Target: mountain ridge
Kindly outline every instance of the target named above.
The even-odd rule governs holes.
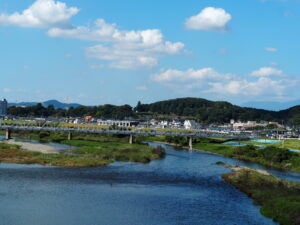
[[[75,108],[81,106],[81,104],[75,103],[65,103],[52,99],[54,100],[49,100],[42,102],[27,102],[13,103],[9,103],[8,106],[14,106],[25,107],[34,106],[40,103],[45,107],[52,105],[55,107],[53,108],[63,109],[67,109],[71,107]]]

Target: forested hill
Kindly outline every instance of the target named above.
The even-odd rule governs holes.
[[[52,106],[45,107],[41,104],[28,107],[21,107],[13,106],[8,109],[8,114],[16,116],[40,116],[47,117],[51,116],[78,117],[89,115],[100,118],[111,119],[123,119],[127,117],[137,118],[146,114],[155,117],[183,117],[181,118],[187,117],[192,118],[200,122],[211,123],[221,123],[228,122],[232,119],[246,121],[251,120],[258,121],[262,120],[269,121],[284,121],[290,124],[300,124],[300,106],[293,107],[289,109],[276,112],[272,111],[242,107],[234,105],[230,103],[221,101],[211,101],[199,98],[178,98],[180,99],[175,99],[157,102],[150,104],[143,104],[139,102],[135,108],[128,105],[120,106],[106,105],[90,107],[86,106],[72,107],[68,109],[59,109]]]
[[[140,113],[152,113],[168,115],[186,116],[190,116],[195,118],[196,120],[209,123],[216,122],[227,122],[231,119],[246,121],[251,120],[257,121],[261,120],[272,121],[281,121],[283,120],[290,123],[296,123],[300,124],[300,106],[277,112],[273,111],[243,107],[237,106],[227,102],[221,101],[210,101],[205,99],[197,98],[179,98],[170,100],[156,102],[151,104],[141,104],[140,101],[134,110]]]

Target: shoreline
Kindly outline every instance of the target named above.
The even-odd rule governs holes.
[[[222,174],[223,180],[247,195],[257,204],[261,206],[260,210],[261,214],[272,219],[280,224],[285,225],[299,224],[300,220],[300,200],[299,196],[300,190],[300,182],[289,181],[275,177],[264,170],[254,169],[246,167],[237,167],[221,162],[217,164],[233,170],[229,173]]]
[[[16,141],[12,139],[10,140],[1,141],[1,143],[9,144],[13,145],[17,145],[21,147],[24,150],[30,152],[38,152],[46,154],[54,154],[58,152],[54,152],[56,148],[54,147],[43,144],[35,143],[24,142],[20,141]]]
[[[294,168],[287,168],[276,165],[275,165],[272,163],[262,163],[261,161],[249,158],[236,155],[235,156],[219,153],[208,150],[202,149],[198,149],[194,148],[191,150],[187,147],[174,144],[174,143],[163,142],[159,141],[153,141],[153,142],[171,145],[172,146],[179,147],[183,149],[188,151],[192,151],[196,152],[198,151],[220,156],[233,159],[240,160],[247,162],[256,163],[267,168],[272,169],[278,170],[280,171],[300,173],[300,169]]]

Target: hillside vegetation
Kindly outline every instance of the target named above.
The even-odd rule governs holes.
[[[172,117],[193,118],[200,122],[209,123],[220,123],[227,122],[231,119],[246,121],[250,120],[261,121],[259,120],[274,121],[284,121],[291,124],[296,124],[300,125],[300,106],[296,106],[289,109],[276,112],[266,110],[249,108],[237,106],[227,102],[219,101],[211,101],[199,98],[180,98],[157,102],[150,104],[143,104],[139,102],[135,108],[133,108],[129,105],[118,106],[110,105],[95,106],[93,107],[86,106],[72,107],[68,109],[57,109],[52,106],[45,107],[41,104],[24,108],[13,106],[8,109],[9,115],[20,116],[42,116],[46,117],[51,116],[63,116],[82,117],[88,115],[101,118],[118,119],[123,119],[127,117],[136,118],[140,116],[150,115],[152,117],[168,118]]]
[[[269,121],[281,121],[283,120],[292,124],[300,124],[300,105],[286,110],[279,111],[279,112],[243,107],[237,106],[232,104],[228,102],[220,101],[210,101],[205,99],[197,98],[180,98],[170,100],[157,102],[150,104],[143,104],[139,103],[135,109],[138,113],[150,113],[163,115],[167,115],[188,116],[193,117],[197,120],[203,122],[211,123],[220,122],[227,122],[231,119],[246,121],[251,120],[258,121],[262,120]]]

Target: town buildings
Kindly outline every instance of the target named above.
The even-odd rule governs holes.
[[[0,100],[0,117],[6,116],[7,114],[7,109],[8,103],[6,99],[2,100]]]
[[[97,124],[100,125],[110,126],[127,127],[134,127],[138,125],[139,123],[140,122],[125,120],[97,120]]]

